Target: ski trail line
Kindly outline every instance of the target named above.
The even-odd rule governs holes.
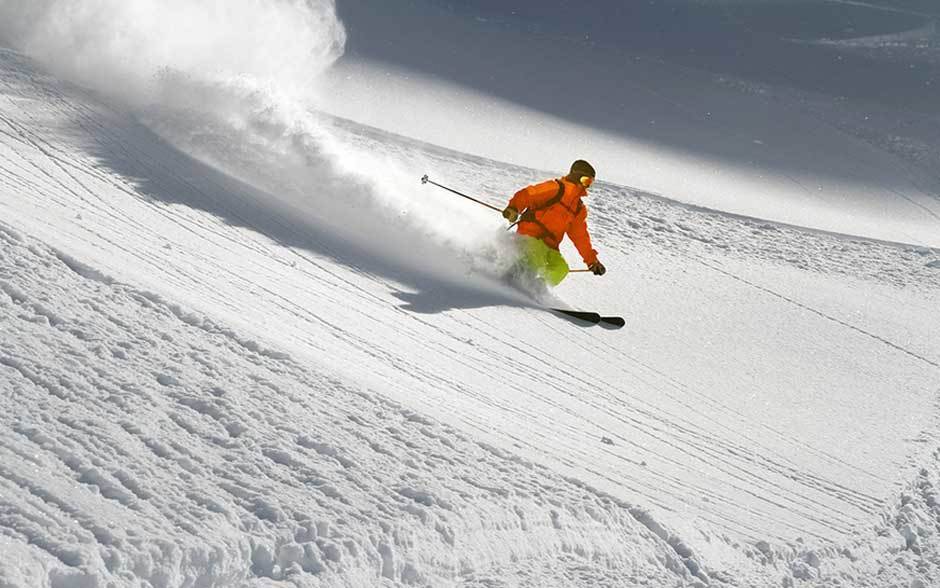
[[[900,14],[904,14],[929,18],[940,18],[940,14],[929,13],[897,7],[880,5],[880,4],[865,2],[858,0],[823,0],[828,3],[845,5],[889,12]]]
[[[919,354],[880,336],[853,325],[770,289],[750,281],[700,259],[695,259],[701,264],[728,277],[757,289],[842,326],[857,332],[936,368],[940,369],[940,363]]]

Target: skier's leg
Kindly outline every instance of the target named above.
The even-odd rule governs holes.
[[[545,248],[548,249],[543,277],[548,284],[552,286],[558,286],[565,278],[569,272],[569,266],[564,258],[558,250]]]
[[[530,237],[525,237],[522,242],[522,251],[524,263],[532,273],[538,276],[549,285],[556,286],[567,276],[569,269],[567,264],[560,252],[547,246],[543,241]]]
[[[527,269],[536,275],[541,275],[547,262],[547,247],[541,240],[527,236],[523,236],[520,241],[521,259]]]

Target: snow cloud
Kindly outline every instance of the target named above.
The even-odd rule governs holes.
[[[182,151],[259,189],[266,199],[265,205],[319,228],[329,228],[368,249],[379,247],[382,256],[409,261],[420,257],[422,269],[453,266],[455,247],[463,251],[473,243],[493,240],[494,214],[466,213],[466,205],[449,201],[430,207],[418,191],[421,172],[435,173],[421,162],[404,162],[394,150],[369,151],[348,140],[312,109],[323,102],[320,88],[336,94],[336,84],[323,75],[343,53],[347,32],[338,17],[334,0],[3,0],[0,4],[0,40],[31,56],[57,76],[92,89],[130,109],[144,123]],[[488,250],[484,266],[507,247],[502,239],[496,253]],[[416,256],[415,240],[428,247]],[[358,89],[372,99],[374,89]]]
[[[303,93],[312,91],[317,77],[342,54],[346,33],[336,15],[334,0],[99,0],[7,0],[0,5],[0,35],[8,43],[34,57],[57,74],[111,95],[139,100],[146,99],[162,72],[172,71],[203,83],[235,83],[254,88],[275,87],[281,92]]]

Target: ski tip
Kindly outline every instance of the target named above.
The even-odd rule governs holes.
[[[619,329],[625,326],[625,320],[623,317],[615,316],[611,316],[609,317],[601,317],[600,322],[601,325],[607,328],[614,329]]]

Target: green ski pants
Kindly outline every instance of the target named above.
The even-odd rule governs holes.
[[[556,286],[562,282],[569,273],[569,266],[559,251],[549,247],[542,241],[533,237],[523,236],[521,240],[522,259],[527,267],[551,286]]]

